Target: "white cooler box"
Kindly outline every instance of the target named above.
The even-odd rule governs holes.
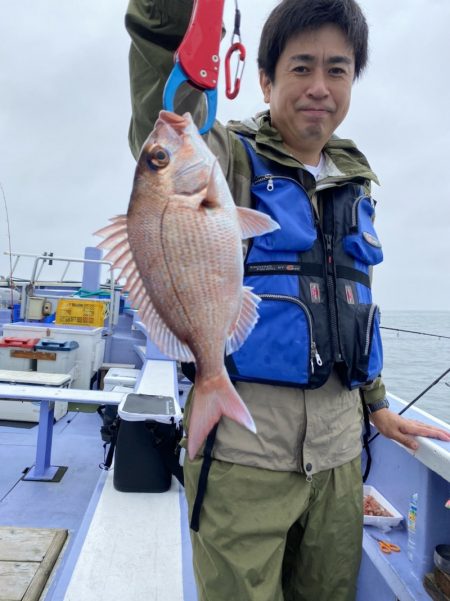
[[[76,361],[76,373],[74,376],[71,387],[77,389],[89,389],[91,380],[93,376],[101,366],[104,359],[105,341],[102,337],[103,327],[97,327],[62,326],[51,324],[42,324],[21,322],[4,325],[4,336],[36,337],[62,341],[72,340],[78,342],[79,346]]]
[[[37,372],[68,374],[75,375],[74,370],[78,352],[79,344],[75,341],[61,341],[44,338],[36,344],[36,351],[41,351],[41,358],[37,358]]]
[[[56,387],[67,387],[70,383],[70,379],[66,374],[29,372],[8,370],[0,370],[0,382],[5,383],[28,384],[34,385]],[[0,420],[32,422],[36,424],[39,420],[40,406],[40,402],[14,400],[4,399],[0,399]],[[54,416],[55,420],[61,419],[67,412],[68,402],[56,401],[54,407]]]
[[[19,421],[37,423],[39,422],[40,406],[40,402],[28,401],[20,401],[0,399],[0,419],[8,421]],[[68,402],[55,402],[54,411],[54,419],[57,421],[67,414],[68,406]]]
[[[27,338],[11,337],[5,336],[0,339],[0,369],[7,370],[12,370],[29,371],[34,369],[36,361],[29,357],[15,357],[14,355],[15,351],[25,351],[34,351],[35,345],[39,342],[40,338]]]
[[[131,392],[133,390],[141,370],[140,369],[124,368],[110,368],[104,378],[103,389],[106,391],[111,391],[117,386],[129,388]]]

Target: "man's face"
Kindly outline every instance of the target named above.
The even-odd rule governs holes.
[[[295,157],[308,164],[317,164],[322,148],[345,117],[349,107],[355,66],[354,53],[342,31],[335,25],[325,25],[319,29],[302,33],[290,39],[279,58],[275,72],[275,81],[271,82],[265,73],[260,72],[260,80],[265,102],[269,103],[272,123],[279,131],[285,144]]]

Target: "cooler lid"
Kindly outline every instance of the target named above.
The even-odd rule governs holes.
[[[27,349],[34,349],[35,345],[39,342],[40,338],[30,338],[8,337],[4,337],[0,339],[0,347],[7,347]]]
[[[40,342],[36,346],[36,350],[66,351],[70,351],[75,349],[79,347],[79,343],[76,341],[60,341],[52,339],[41,339]]]
[[[137,393],[128,393],[119,405],[118,409],[118,413],[121,418],[127,421],[140,421],[151,420],[163,423],[179,423],[182,418],[182,413],[177,401],[170,396],[141,394]]]

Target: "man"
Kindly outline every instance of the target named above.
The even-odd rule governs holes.
[[[381,249],[373,226],[374,204],[370,196],[370,184],[377,181],[367,161],[352,142],[332,135],[349,110],[353,81],[362,73],[367,61],[367,23],[355,0],[284,0],[275,7],[263,28],[258,55],[261,90],[270,110],[249,121],[232,123],[226,128],[217,123],[205,139],[219,159],[236,203],[270,212],[283,227],[270,238],[262,237],[248,245],[245,260],[246,282],[262,297],[260,321],[243,347],[228,360],[229,371],[256,424],[256,436],[224,417],[217,428],[206,492],[200,515],[200,529],[192,534],[194,568],[201,601],[349,601],[354,598],[361,551],[362,521],[362,487],[360,466],[362,397],[378,430],[412,449],[417,449],[416,434],[450,440],[445,432],[403,418],[389,411],[381,378],[381,349],[377,307],[371,303],[370,268],[382,259]],[[130,65],[133,114],[129,139],[136,158],[161,108],[163,87],[173,65],[173,57],[189,21],[193,3],[187,0],[131,0],[125,22],[132,39]],[[185,462],[186,494],[192,515],[203,459]],[[200,96],[187,86],[178,97],[177,112],[190,111],[202,123]]]

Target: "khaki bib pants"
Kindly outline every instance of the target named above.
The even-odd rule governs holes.
[[[195,577],[200,601],[354,601],[361,553],[363,513],[361,469],[359,457],[345,465],[315,474],[309,483],[303,474],[291,472],[277,472],[213,460],[208,478],[207,488],[200,516],[200,528],[198,533],[191,531]],[[202,460],[185,461],[185,484],[190,513],[196,496],[198,477]]]

